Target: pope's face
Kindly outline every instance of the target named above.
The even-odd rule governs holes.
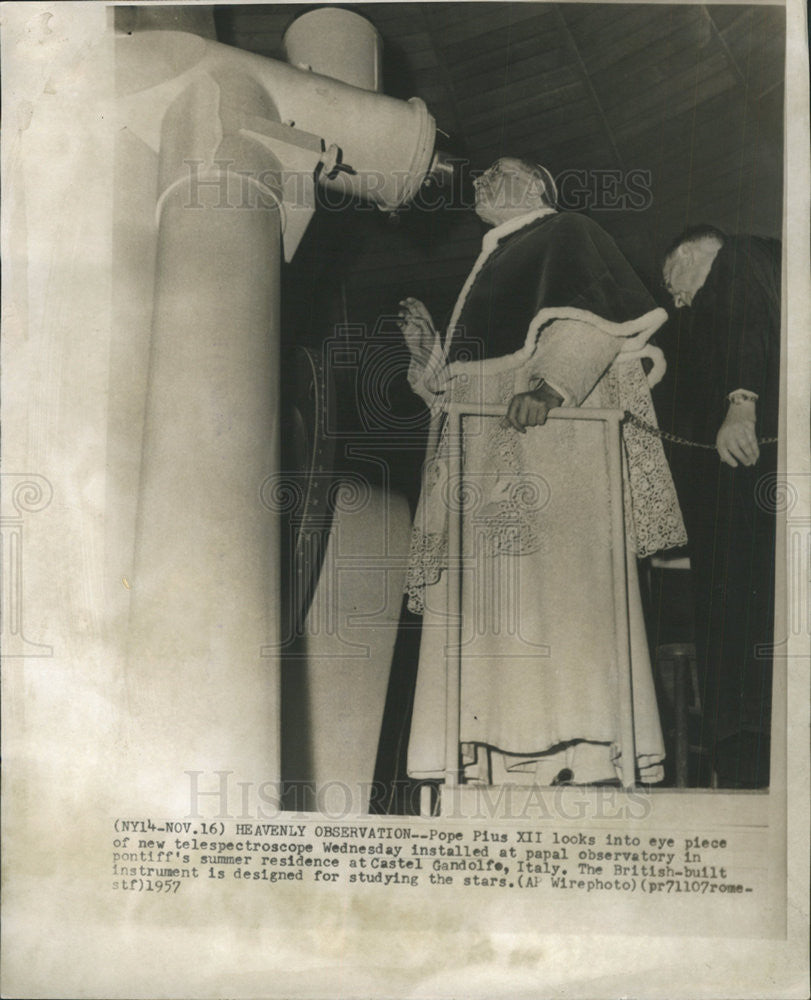
[[[542,204],[542,193],[537,179],[517,159],[505,157],[498,160],[478,177],[474,180],[475,210],[478,216],[486,223],[496,225],[508,218],[531,211]]]
[[[690,245],[682,245],[667,258],[663,266],[663,280],[666,289],[673,299],[676,308],[691,306],[695,295],[702,286],[706,277],[706,261],[695,253]]]

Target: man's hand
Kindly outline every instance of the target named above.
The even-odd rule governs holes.
[[[422,302],[414,298],[406,298],[399,303],[399,324],[414,362],[422,368],[426,367],[431,357],[437,335],[430,313]]]
[[[747,401],[730,404],[726,417],[718,432],[716,440],[716,448],[722,461],[734,468],[740,463],[746,466],[754,465],[759,457],[759,448],[757,442],[755,426],[755,402]]]
[[[507,427],[511,426],[520,432],[525,433],[526,426],[536,426],[545,424],[550,409],[561,406],[563,402],[563,398],[546,384],[542,383],[539,387],[532,391],[516,394],[509,403],[507,414],[502,421],[502,426]]]

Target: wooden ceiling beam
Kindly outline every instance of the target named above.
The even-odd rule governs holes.
[[[656,149],[666,156],[669,149],[682,148],[688,144],[707,144],[722,145],[730,134],[741,127],[745,117],[752,116],[752,111],[748,110],[740,94],[733,101],[725,90],[716,95],[707,97],[699,103],[693,103],[677,114],[664,118],[660,115],[649,127],[628,137],[624,144],[629,156],[638,159]]]
[[[559,5],[556,5],[557,16],[561,30],[563,41],[581,78],[583,86],[590,97],[595,111],[602,127],[602,131],[614,155],[618,168],[624,169],[623,159],[613,131],[602,102],[596,91],[581,54],[580,49],[574,36]]]
[[[584,62],[589,72],[595,77],[601,73],[611,73],[615,79],[627,79],[646,69],[654,68],[663,73],[673,64],[683,60],[696,61],[695,24],[673,28],[667,15],[663,14],[660,22],[654,27],[649,26],[624,38],[612,46],[583,53]]]
[[[725,80],[728,89],[736,88],[736,81],[728,66],[724,56],[719,53],[710,58],[697,60],[693,66],[685,69],[664,80],[637,92],[633,97],[612,95],[611,103],[606,102],[605,112],[612,124],[621,125],[637,115],[654,110],[658,113],[672,116],[671,110],[673,106],[698,105],[704,98],[704,91],[717,77]]]
[[[784,69],[785,12],[783,8],[763,8],[748,10],[727,29],[721,30],[709,9],[705,8],[707,18],[718,44],[726,54],[748,98],[752,99],[774,85],[783,82]]]
[[[457,8],[452,17],[445,17],[439,12],[431,18],[441,35],[441,43],[443,50],[453,46],[465,45],[473,40],[491,36],[497,32],[514,30],[520,26],[522,32],[527,22],[536,21],[540,23],[549,16],[548,4],[522,3],[505,3],[493,5],[467,4],[462,14]],[[494,9],[483,10],[485,6]]]
[[[466,127],[479,131],[507,119],[516,120],[516,116],[520,114],[522,119],[531,116],[538,117],[546,113],[553,114],[562,108],[564,115],[568,113],[568,105],[581,105],[585,97],[581,80],[576,80],[567,85],[546,90],[540,94],[533,94],[520,100],[501,102],[479,114],[469,114],[462,117]]]
[[[590,29],[595,32],[602,32],[616,22],[618,14],[622,9],[614,5],[595,3],[572,3],[564,5],[564,12],[567,23],[580,34],[582,31]]]
[[[450,112],[445,124],[441,126],[449,135],[457,147],[457,152],[460,153],[467,149],[466,137],[462,125],[462,118],[459,112],[456,92],[445,61],[440,55],[434,42],[436,35],[432,6],[421,5],[420,18],[432,40],[434,56],[441,73],[447,96],[447,106]],[[441,142],[437,145],[442,146]]]
[[[569,65],[558,69],[545,72],[539,72],[517,80],[511,80],[498,87],[492,87],[479,91],[477,86],[475,93],[471,87],[466,96],[456,99],[463,117],[470,108],[470,121],[477,120],[496,109],[513,108],[519,110],[528,102],[540,101],[550,104],[554,103],[556,95],[563,93],[573,86],[582,89],[582,83],[577,73]],[[480,115],[472,111],[478,108],[482,109]]]
[[[500,28],[495,28],[489,31],[485,30],[460,42],[450,42],[441,29],[437,27],[437,48],[450,65],[477,59],[497,49],[508,48],[516,41],[525,38],[531,33],[536,34],[540,37],[548,31],[548,21],[536,15],[519,24],[512,23]]]
[[[509,79],[520,79],[540,70],[545,71],[564,68],[567,64],[567,58],[560,48],[558,39],[547,34],[543,38],[531,36],[511,45],[495,49],[486,55],[471,61],[457,62],[449,64],[449,72],[456,85],[464,84],[482,89],[488,86],[497,86]]]
[[[563,4],[558,6],[569,30],[578,46],[584,53],[598,49],[605,51],[629,35],[646,27],[655,27],[664,20],[662,7],[643,4],[616,4],[606,5],[606,18],[591,17],[580,22],[571,23],[571,11],[576,5]],[[682,8],[688,17],[690,8]],[[670,11],[669,6],[663,9]]]
[[[673,161],[663,164],[652,172],[652,183],[658,191],[678,190],[687,185],[691,185],[698,189],[710,191],[717,187],[720,180],[728,181],[730,177],[737,175],[746,176],[756,168],[757,153],[744,151],[739,148],[732,148],[728,153],[708,162],[701,162],[699,166],[687,160],[679,162]]]
[[[500,122],[477,132],[477,143],[484,145],[497,141],[498,137],[508,133],[511,137],[518,134],[535,135],[543,135],[550,145],[556,145],[575,137],[581,137],[584,141],[588,135],[593,136],[595,127],[600,128],[601,122],[589,102],[580,103],[580,112],[572,115],[568,109],[550,109],[539,115],[528,115],[518,120],[505,118]]]

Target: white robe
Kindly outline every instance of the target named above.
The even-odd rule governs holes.
[[[580,784],[615,779],[620,769],[619,710],[610,537],[608,467],[602,422],[555,420],[521,434],[492,417],[469,417],[463,423],[463,477],[466,515],[463,520],[462,653],[460,735],[466,780],[548,784],[561,775]],[[410,607],[424,616],[407,770],[413,777],[442,779],[444,772],[446,611],[447,607],[447,503],[454,490],[448,480],[447,443],[441,407],[444,400],[503,404],[544,377],[564,396],[565,404],[629,409],[655,424],[648,384],[636,349],[619,353],[618,338],[640,333],[649,336],[664,317],[652,314],[622,333],[587,314],[565,314],[542,318],[517,356],[442,368],[440,351],[435,351],[432,376],[442,393],[431,394],[419,372],[413,383],[434,410],[435,428],[414,527],[409,585]],[[636,762],[642,781],[661,781],[664,753],[636,572],[636,557],[686,542],[673,484],[660,442],[631,426],[624,430],[624,494]]]

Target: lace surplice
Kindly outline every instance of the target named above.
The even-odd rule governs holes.
[[[521,436],[511,427],[504,427],[498,417],[467,416],[462,445],[463,484],[449,483],[447,420],[439,414],[435,416],[440,425],[437,448],[423,468],[423,487],[413,527],[409,569],[406,585],[410,611],[423,613],[425,587],[437,583],[448,562],[448,510],[456,492],[465,490],[465,504],[487,541],[491,553],[532,554],[541,548],[543,533],[540,521],[546,479],[525,464]],[[626,530],[630,546],[639,558],[686,543],[686,535],[672,479],[660,440],[631,424],[623,425],[624,476],[623,481]],[[482,365],[455,365],[455,376],[445,383],[447,402],[507,405],[513,396],[540,380],[539,361],[536,357],[519,366],[488,372]],[[640,360],[619,355],[581,404],[629,410],[654,425],[656,420],[647,380]],[[465,459],[471,434],[481,438],[476,469],[466,468]]]

